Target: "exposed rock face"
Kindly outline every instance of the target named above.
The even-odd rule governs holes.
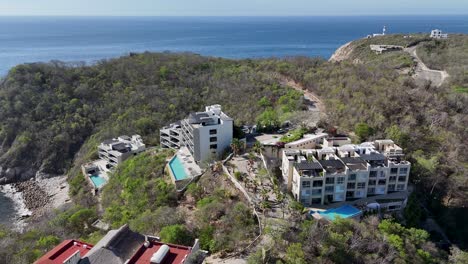
[[[36,176],[37,170],[30,168],[24,168],[20,167],[8,168],[4,168],[0,166],[0,184],[14,183],[28,180]]]
[[[332,62],[337,62],[345,60],[349,58],[353,50],[353,48],[351,44],[353,42],[348,42],[335,51],[335,53],[330,57],[329,61]]]

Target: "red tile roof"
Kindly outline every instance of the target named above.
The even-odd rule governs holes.
[[[63,264],[63,262],[72,256],[79,251],[82,258],[93,246],[93,245],[85,243],[80,241],[74,240],[65,240],[60,244],[36,261],[35,264]]]
[[[151,258],[158,250],[162,245],[168,245],[170,249],[162,264],[180,264],[184,263],[187,257],[191,252],[191,247],[182,246],[154,241],[150,241],[150,246],[147,248],[143,245],[140,247],[133,257],[129,260],[128,264],[146,264],[150,263]]]

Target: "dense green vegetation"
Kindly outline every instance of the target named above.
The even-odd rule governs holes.
[[[421,43],[417,50],[418,55],[425,63],[429,68],[439,70],[446,70],[451,75],[452,83],[458,84],[453,86],[454,90],[465,93],[468,88],[468,36],[464,35],[450,34],[449,39],[443,40],[433,40]]]
[[[395,222],[388,220],[381,221],[375,217],[371,216],[360,222],[348,219],[337,219],[330,224],[308,220],[303,222],[298,230],[276,234],[287,238],[295,243],[285,244],[283,240],[276,240],[265,255],[260,251],[250,256],[249,263],[284,263],[288,264],[305,263],[439,263],[443,261],[444,253],[436,248],[429,240],[429,234],[424,230],[412,228],[406,228]],[[277,252],[285,252],[284,257]]]
[[[182,118],[189,112],[202,110],[206,104],[223,104],[223,110],[234,118],[238,124],[253,123],[265,107],[256,103],[263,98],[267,98],[270,107],[276,108],[280,97],[284,106],[283,111],[288,111],[297,106],[295,99],[290,96],[282,97],[289,92],[267,71],[257,71],[257,62],[249,60],[239,61],[201,57],[197,55],[187,54],[145,53],[102,62],[92,67],[70,67],[58,62],[47,64],[27,64],[14,67],[0,84],[0,163],[4,168],[21,167],[39,169],[47,173],[62,173],[70,167],[76,153],[81,149],[79,158],[91,156],[100,140],[122,134],[138,133],[143,136],[146,144],[158,144],[158,129],[168,123]]]
[[[148,144],[158,144],[158,127],[184,116],[187,112],[201,110],[205,104],[219,103],[236,120],[236,124],[255,123],[268,130],[275,128],[290,114],[303,108],[301,94],[278,84],[286,78],[296,81],[319,96],[327,107],[327,119],[320,122],[327,128],[337,127],[339,132],[355,132],[355,141],[390,137],[403,147],[412,164],[411,181],[415,187],[415,195],[410,199],[409,207],[418,209],[405,212],[407,219],[404,226],[371,218],[362,223],[346,221],[325,225],[308,222],[301,226],[297,223],[281,236],[271,254],[271,258],[289,263],[332,262],[341,263],[348,259],[359,263],[392,262],[404,263],[414,259],[415,263],[444,262],[448,256],[435,249],[430,240],[439,238],[416,229],[428,218],[432,217],[443,227],[452,242],[463,248],[467,247],[468,228],[466,221],[468,152],[467,145],[468,102],[465,56],[454,56],[453,50],[465,51],[467,40],[449,39],[445,44],[416,37],[409,39],[388,37],[389,44],[408,45],[422,41],[417,54],[431,66],[446,68],[452,77],[440,87],[416,84],[409,75],[402,75],[396,70],[407,66],[407,54],[396,53],[378,57],[363,51],[354,54],[350,60],[339,63],[331,63],[318,59],[302,58],[251,60],[231,60],[203,57],[191,54],[139,54],[99,63],[94,66],[71,67],[60,63],[19,65],[13,69],[0,85],[0,164],[5,167],[26,166],[52,173],[68,172],[70,187],[76,206],[49,215],[22,234],[6,230],[1,231],[0,258],[12,263],[29,263],[63,238],[80,238],[94,243],[103,235],[89,226],[100,214],[115,227],[127,222],[135,230],[149,234],[164,234],[163,240],[187,243],[182,237],[200,238],[202,248],[215,252],[230,252],[237,248],[246,246],[257,234],[258,226],[250,209],[220,172],[215,169],[190,186],[186,194],[179,199],[163,170],[169,152],[146,153],[127,161],[114,172],[102,195],[103,212],[98,210],[78,166],[96,157],[96,146],[102,139],[124,134],[140,133]],[[449,260],[466,261],[466,253],[453,248]],[[377,40],[369,39],[356,42],[363,48]],[[250,257],[255,261],[266,255],[258,251]],[[440,62],[436,59],[448,55],[452,59]],[[26,250],[19,252],[11,249],[19,246]]]
[[[431,210],[438,221],[444,228],[453,242],[467,247],[468,227],[464,222],[468,214],[465,206],[468,199],[466,174],[468,158],[467,151],[467,111],[468,97],[466,93],[455,92],[451,87],[458,84],[459,77],[451,79],[441,87],[434,87],[429,85],[417,86],[411,78],[399,75],[391,66],[383,63],[375,67],[362,64],[356,65],[346,61],[335,65],[326,63],[316,66],[314,62],[303,59],[295,59],[289,72],[284,74],[293,76],[310,90],[318,94],[324,102],[328,111],[328,124],[338,126],[341,131],[356,131],[362,141],[374,138],[391,137],[404,148],[413,164],[411,180],[416,186],[417,192],[423,194],[420,198],[422,203]]]
[[[212,252],[225,251],[231,251],[243,243],[247,243],[257,230],[251,210],[240,200],[236,192],[225,179],[223,175],[210,171],[197,183],[192,183],[188,189],[187,194],[190,199],[184,203],[194,204],[195,208],[190,211],[179,204],[174,186],[164,172],[164,167],[168,158],[172,155],[172,151],[158,151],[154,152],[146,152],[128,160],[121,164],[110,177],[110,181],[104,188],[102,196],[102,205],[104,209],[104,220],[111,224],[115,229],[128,222],[132,230],[146,234],[159,235],[164,242],[192,245],[194,238],[200,237],[201,247]]]
[[[416,45],[421,42],[429,40],[428,35],[416,34],[412,34],[410,37],[400,34],[389,35],[366,39],[362,39],[354,41],[350,44],[351,51],[349,55],[348,60],[365,64],[371,66],[377,66],[382,64],[397,69],[401,69],[411,67],[415,65],[410,55],[403,51],[398,51],[381,54],[377,54],[370,49],[370,45],[396,45],[404,47],[408,47]]]

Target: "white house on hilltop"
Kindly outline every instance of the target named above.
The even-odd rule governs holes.
[[[448,34],[444,34],[443,35],[442,30],[438,29],[434,29],[433,31],[432,29],[430,36],[431,38],[440,39],[446,39],[448,38]]]

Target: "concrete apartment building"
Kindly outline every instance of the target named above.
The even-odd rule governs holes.
[[[446,39],[448,38],[448,34],[445,34],[441,31],[443,30],[438,29],[434,29],[433,31],[432,29],[430,36],[431,38],[440,39]]]
[[[183,146],[187,147],[194,158],[196,162],[209,160],[213,158],[219,158],[230,145],[233,137],[233,119],[224,114],[220,105],[211,105],[206,107],[204,112],[198,112],[190,113],[188,117],[161,129],[160,134],[161,147],[177,149]]]
[[[104,160],[107,162],[107,166],[110,168],[116,167],[116,166],[124,161],[129,157],[137,154],[145,150],[145,145],[140,135],[134,135],[131,137],[123,135],[117,138],[112,139],[103,141],[98,147],[98,152],[99,158]]]
[[[402,192],[407,190],[409,174],[411,164],[403,159],[403,150],[391,140],[376,140],[376,141],[363,143],[359,145],[345,144],[338,146],[324,146],[320,149],[290,150],[284,149],[282,159],[282,171],[284,179],[288,185],[288,190],[291,191],[296,200],[307,206],[315,204],[322,205],[334,202],[340,202],[387,194],[394,192]]]

